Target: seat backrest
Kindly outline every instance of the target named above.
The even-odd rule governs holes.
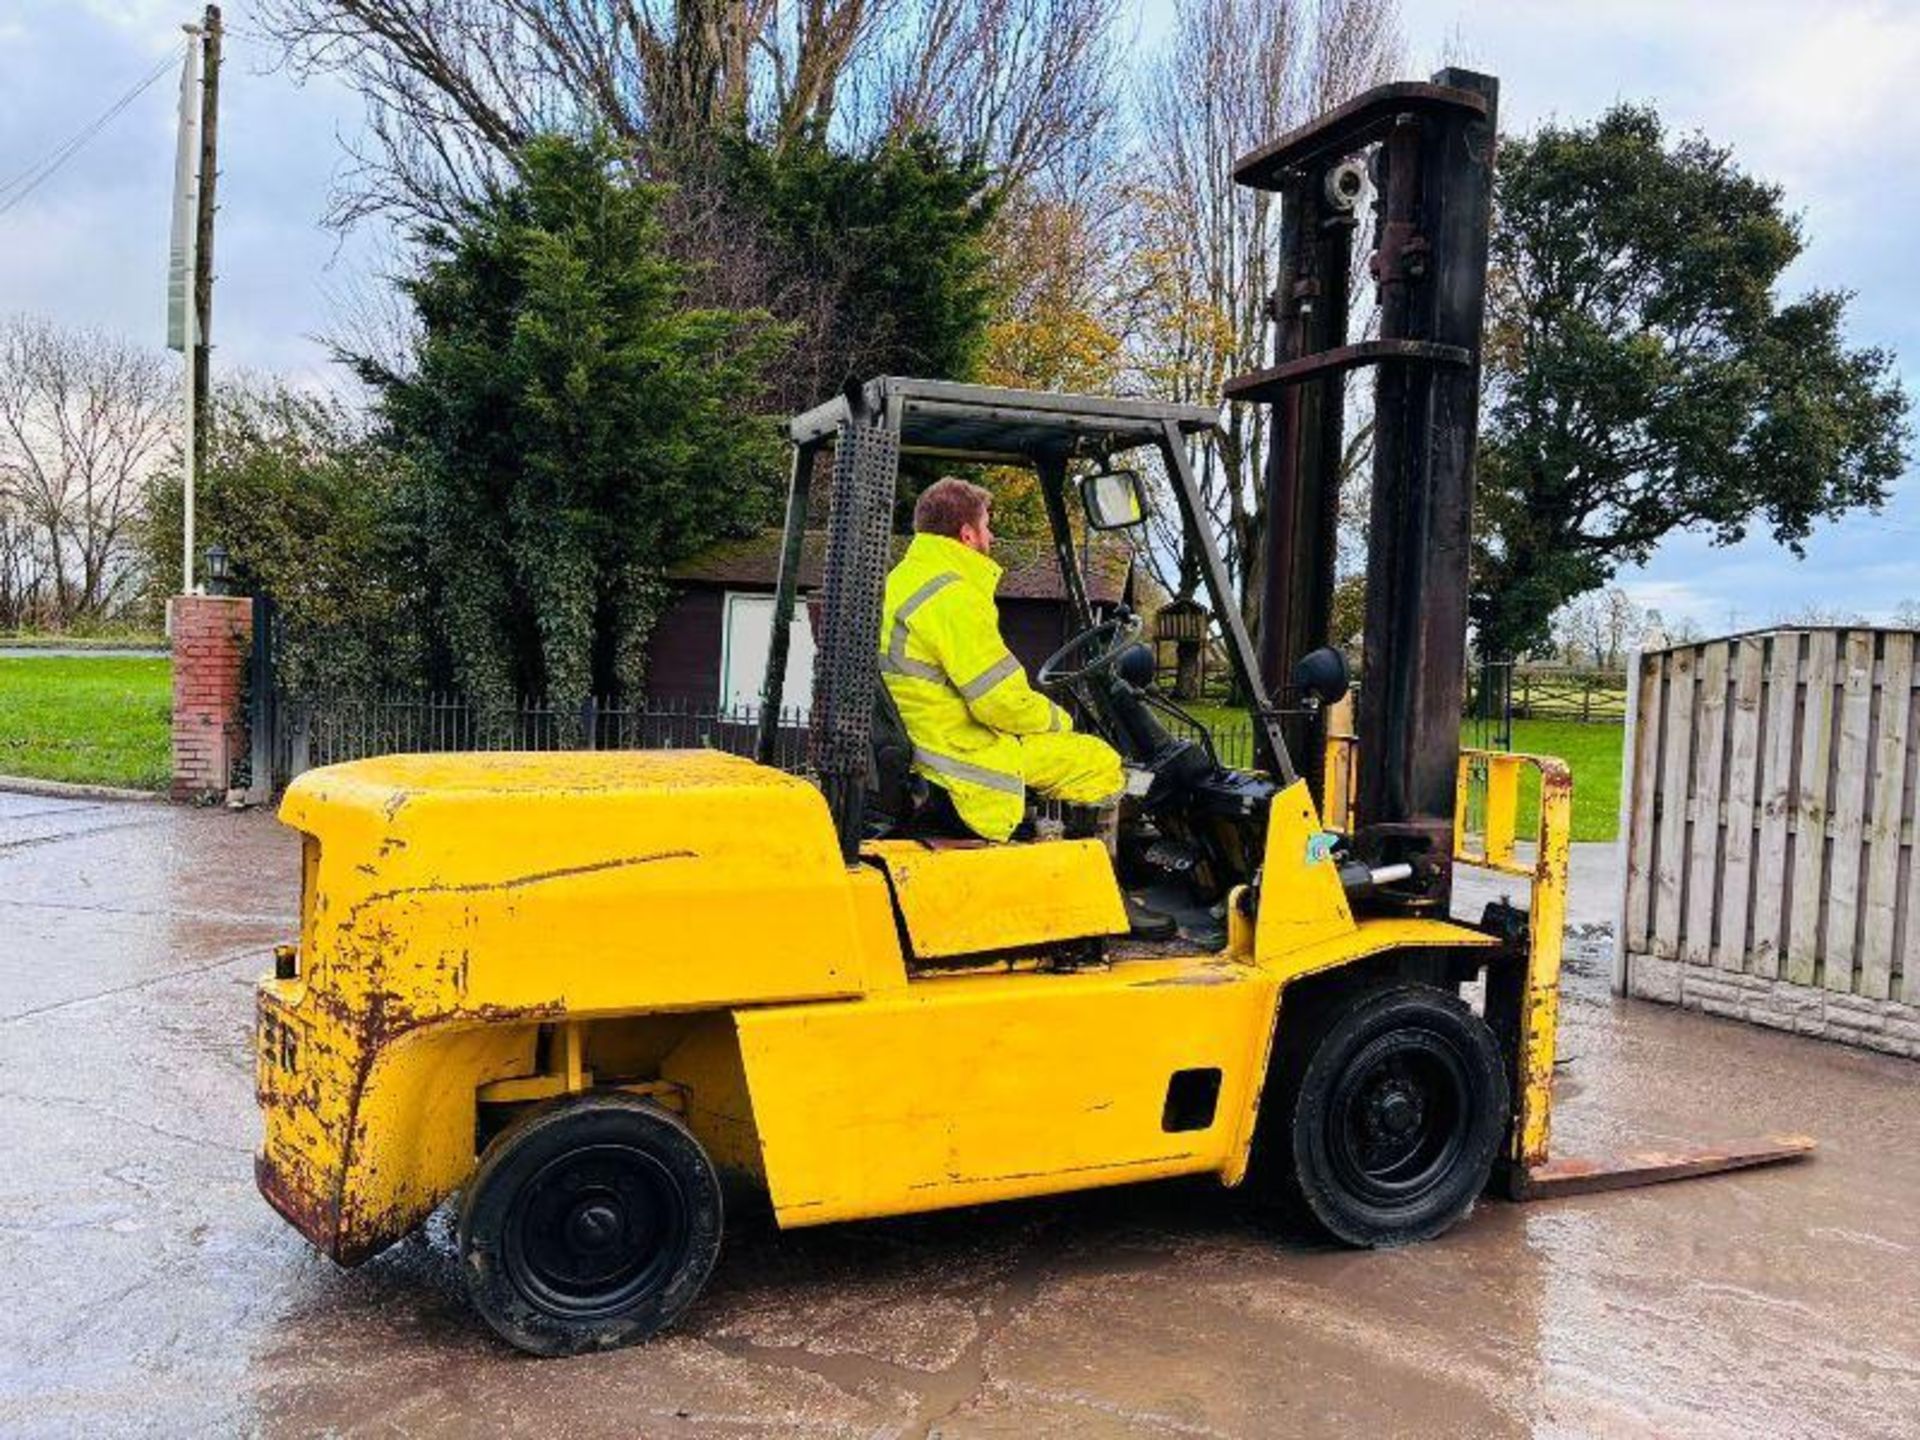
[[[876,687],[874,716],[871,733],[872,759],[868,785],[867,826],[870,835],[887,835],[907,825],[925,799],[925,782],[912,772],[912,743],[896,704],[883,681]]]

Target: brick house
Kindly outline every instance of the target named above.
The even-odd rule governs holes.
[[[765,668],[782,533],[771,531],[716,545],[669,571],[674,596],[648,642],[648,701],[697,707],[750,707],[756,704]],[[1004,636],[1031,676],[1073,631],[1058,566],[1049,543],[1032,540],[998,539],[993,556],[1006,570],[997,594]],[[1122,541],[1101,537],[1082,558],[1093,605],[1136,604],[1132,554]],[[810,695],[813,655],[812,628],[803,609],[797,612],[785,689],[786,706],[805,709]],[[818,589],[825,546],[825,531],[806,533],[799,581],[804,598]],[[905,549],[909,536],[896,536],[895,556]]]

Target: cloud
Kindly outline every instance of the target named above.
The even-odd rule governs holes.
[[[1783,186],[1788,208],[1803,215],[1808,249],[1782,280],[1788,295],[1815,285],[1854,291],[1848,326],[1854,343],[1894,347],[1910,391],[1920,389],[1920,307],[1911,302],[1911,235],[1920,222],[1920,170],[1906,161],[1920,150],[1920,110],[1908,99],[1913,74],[1920,73],[1920,5],[1906,0],[1846,0],[1813,7],[1796,0],[1677,4],[1669,0],[1615,0],[1582,8],[1522,0],[1403,0],[1413,53],[1437,57],[1456,29],[1477,66],[1501,76],[1503,128],[1526,131],[1546,119],[1583,123],[1618,101],[1652,102],[1675,131],[1699,130],[1732,150],[1743,169]],[[1710,632],[1812,607],[1885,615],[1905,599],[1920,597],[1920,568],[1910,564],[1920,537],[1920,483],[1908,477],[1879,517],[1860,512],[1815,530],[1800,561],[1762,535],[1721,550],[1695,534],[1670,537],[1645,569],[1624,572],[1619,581],[1638,602],[1693,620]]]
[[[1637,605],[1644,609],[1657,610],[1669,618],[1686,618],[1698,620],[1713,609],[1713,598],[1695,586],[1684,582],[1625,579],[1618,587]]]
[[[222,86],[221,157],[213,334],[216,366],[313,374],[329,368],[328,350],[316,337],[332,328],[327,292],[369,265],[385,240],[376,229],[343,239],[321,225],[340,155],[338,134],[358,126],[358,103],[343,86],[323,78],[303,87],[272,67],[273,48],[249,30],[247,4],[229,4]],[[27,200],[0,220],[0,313],[25,309],[66,323],[100,326],[157,346],[162,340],[177,85],[170,76],[147,91]],[[79,131],[181,39],[180,20],[199,8],[154,0],[91,0],[79,5],[42,0],[29,5],[25,37],[0,49],[0,174],[16,173]]]

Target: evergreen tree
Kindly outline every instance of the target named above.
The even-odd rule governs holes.
[[[979,158],[956,152],[922,131],[853,153],[812,142],[776,150],[744,139],[723,149],[724,184],[732,203],[770,248],[774,270],[766,289],[777,312],[805,328],[804,339],[782,367],[782,391],[796,408],[827,398],[848,381],[893,374],[964,380],[975,378],[982,361],[994,303],[987,233],[996,212],[989,169]]]
[[[686,303],[687,270],[664,245],[661,187],[629,182],[602,145],[544,136],[521,151],[517,181],[468,207],[460,223],[423,232],[424,264],[405,285],[420,329],[417,352],[407,374],[358,360],[361,375],[377,387],[385,423],[416,478],[412,515],[428,597],[451,681],[487,709],[502,709],[518,696],[543,696],[561,706],[594,694],[638,694],[645,642],[660,605],[664,568],[714,540],[767,522],[775,512],[781,449],[776,424],[756,414],[783,332],[762,313],[693,308]]]

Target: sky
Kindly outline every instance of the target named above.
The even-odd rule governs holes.
[[[251,0],[224,5],[227,30],[222,78],[213,337],[217,362],[325,384],[334,381],[325,343],[339,300],[378,271],[386,246],[377,233],[343,237],[321,224],[343,157],[341,137],[357,130],[357,101],[326,79],[305,84],[270,70],[274,47],[251,31]],[[177,63],[59,171],[0,217],[0,313],[31,312],[161,346],[165,339],[167,254],[179,84]],[[185,42],[180,25],[199,16],[202,5],[158,0],[0,0],[0,188],[82,128],[169,55],[178,60]],[[0,190],[0,207],[17,197]]]
[[[1920,396],[1920,305],[1912,302],[1911,236],[1920,226],[1920,108],[1906,102],[1906,81],[1920,72],[1920,4],[1912,0],[1592,0],[1402,0],[1410,77],[1452,60],[1500,75],[1502,129],[1522,132],[1547,119],[1583,122],[1619,100],[1652,102],[1675,130],[1699,129],[1733,150],[1747,170],[1782,184],[1811,241],[1783,282],[1787,295],[1815,286],[1851,289],[1850,338],[1896,351],[1909,390]],[[359,121],[356,101],[336,82],[274,71],[271,39],[257,33],[250,0],[225,6],[229,30],[223,84],[214,335],[217,363],[339,385],[326,345],[347,303],[390,265],[388,242],[375,229],[342,236],[321,223]],[[25,311],[159,345],[164,341],[165,265],[178,71],[170,70],[32,194],[0,189],[0,314]],[[1884,619],[1904,600],[1920,601],[1920,476],[1908,474],[1881,515],[1856,514],[1816,530],[1799,561],[1763,537],[1721,549],[1692,534],[1669,538],[1646,568],[1620,577],[1635,601],[1716,634],[1815,608]],[[180,28],[200,7],[154,0],[6,0],[0,5],[0,188],[85,125],[183,44]],[[1138,0],[1141,54],[1163,33],[1173,0]]]

